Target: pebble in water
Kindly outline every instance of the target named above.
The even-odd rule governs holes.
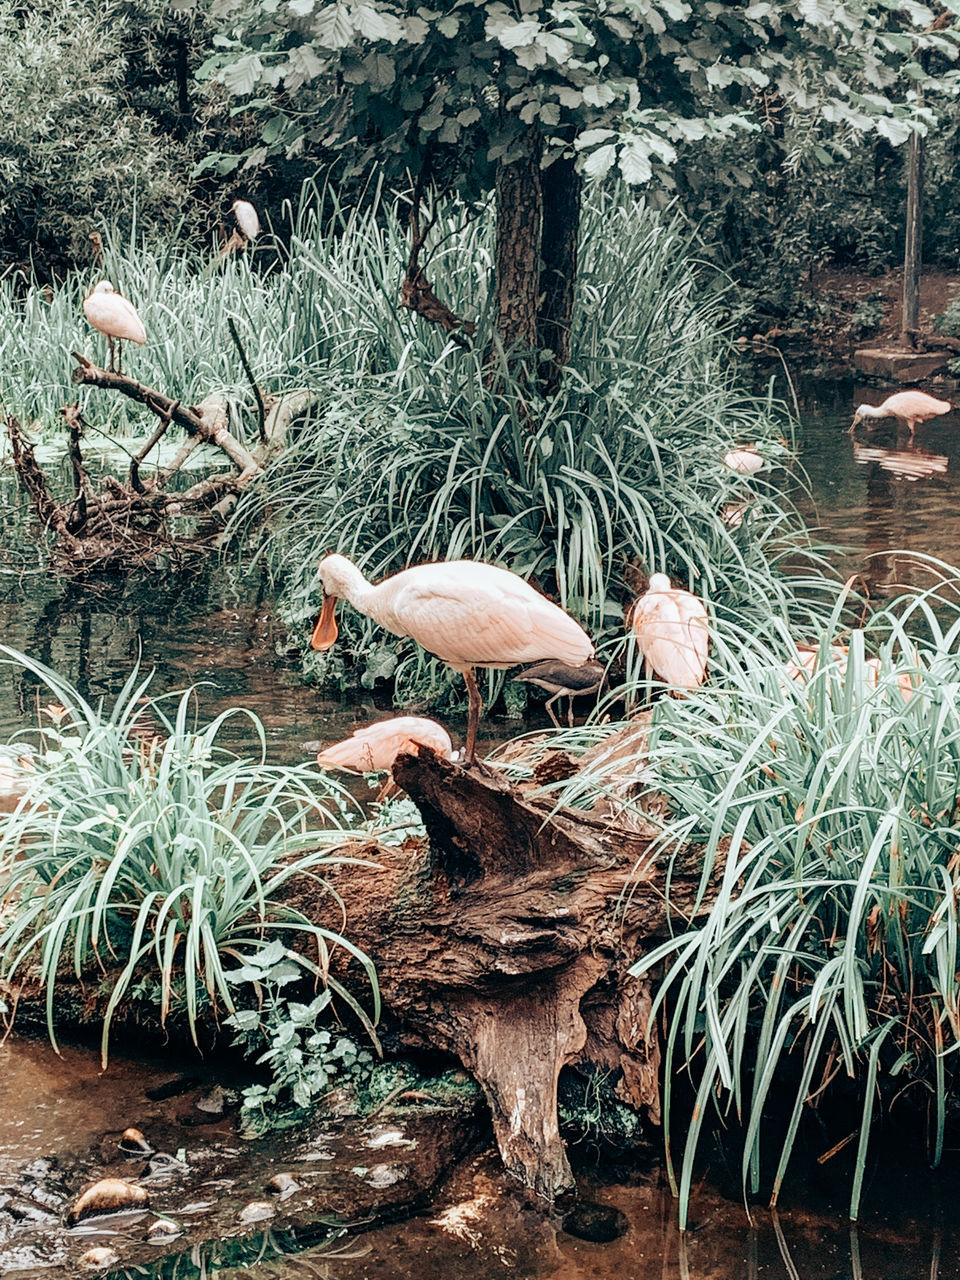
[[[131,1127],[124,1131],[118,1144],[120,1152],[124,1155],[131,1158],[152,1156],[155,1152],[139,1129]]]
[[[160,1218],[149,1224],[146,1237],[149,1243],[162,1244],[182,1234],[181,1228],[174,1222],[169,1219]]]
[[[246,1205],[239,1215],[239,1222],[244,1225],[260,1221],[274,1217],[276,1213],[274,1206],[267,1201],[253,1201]]]
[[[117,1212],[137,1208],[146,1208],[149,1202],[148,1194],[145,1189],[138,1185],[122,1179],[108,1178],[92,1184],[83,1190],[69,1211],[67,1217],[67,1223],[72,1226],[90,1216]]]
[[[562,1228],[564,1232],[577,1238],[594,1243],[610,1243],[622,1237],[627,1231],[629,1223],[625,1214],[617,1208],[589,1201],[581,1200],[562,1218]]]
[[[279,1196],[284,1199],[301,1189],[301,1185],[294,1176],[286,1172],[279,1172],[271,1177],[266,1184],[266,1189],[270,1192]]]
[[[98,1245],[87,1250],[78,1258],[78,1265],[82,1268],[89,1270],[98,1270],[113,1266],[120,1261],[119,1254],[112,1248]]]

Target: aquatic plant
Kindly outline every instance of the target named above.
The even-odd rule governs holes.
[[[333,991],[370,1030],[378,1014],[379,996],[373,965],[348,939],[307,919],[285,899],[285,889],[302,876],[323,887],[324,871],[343,859],[329,847],[351,825],[350,797],[325,776],[307,767],[287,768],[266,764],[264,728],[251,712],[232,707],[207,724],[196,724],[191,690],[172,700],[146,696],[151,677],[134,668],[111,709],[92,705],[50,667],[2,645],[3,661],[23,667],[50,696],[28,786],[14,813],[0,818],[0,871],[5,889],[0,911],[0,974],[7,983],[22,976],[45,992],[47,1031],[56,1045],[56,985],[70,968],[78,977],[98,974],[111,991],[103,1014],[102,1053],[106,1062],[112,1020],[133,986],[148,977],[159,984],[159,1021],[165,1024],[174,999],[182,998],[190,1034],[196,1042],[201,1012],[236,1009],[229,972],[274,939],[301,977]],[[372,1013],[330,973],[329,959],[334,948],[346,948],[359,962],[371,986]],[[261,745],[260,758],[236,758],[216,743],[224,723],[236,716],[247,717]]]
[[[935,1165],[943,1150],[949,1092],[955,1087],[960,1028],[957,897],[960,887],[960,609],[956,602],[957,572],[940,566],[950,577],[938,591],[903,598],[850,634],[840,628],[841,598],[819,634],[817,661],[783,642],[779,649],[733,625],[717,629],[711,683],[683,700],[661,698],[653,710],[640,804],[651,821],[668,806],[654,852],[703,851],[699,899],[688,917],[674,916],[674,937],[637,960],[633,972],[658,974],[654,1006],[666,1019],[665,1130],[670,1175],[685,1227],[699,1141],[712,1113],[742,1121],[744,1193],[757,1194],[764,1176],[776,1205],[805,1111],[841,1096],[859,1108],[849,1216],[858,1217],[876,1102],[911,1099],[920,1114],[929,1109],[929,1153]],[[568,786],[562,798],[586,804],[606,787],[601,772]],[[786,1089],[790,1096],[786,1126],[772,1138],[763,1113]],[[692,1116],[678,1117],[674,1083],[677,1073],[688,1075],[696,1097]],[[674,1133],[685,1126],[679,1172],[674,1169]]]
[[[752,397],[739,390],[725,360],[730,302],[718,277],[697,266],[693,236],[679,218],[652,212],[640,201],[594,193],[588,213],[571,364],[558,395],[543,399],[497,345],[477,265],[489,258],[490,220],[440,219],[431,279],[455,311],[477,317],[475,347],[467,352],[404,313],[392,300],[407,254],[402,229],[389,211],[376,220],[335,210],[341,226],[335,265],[324,261],[330,237],[318,219],[298,230],[290,249],[298,261],[313,258],[329,297],[339,288],[338,329],[352,354],[318,390],[321,410],[241,501],[231,528],[266,556],[282,583],[282,605],[293,628],[300,628],[318,603],[315,567],[322,553],[340,549],[373,577],[421,561],[462,557],[494,560],[539,583],[596,634],[621,627],[629,575],[660,568],[740,617],[765,614],[771,606],[788,615],[800,595],[816,607],[831,594],[829,585],[803,569],[824,567],[791,504],[763,473],[748,484],[722,464],[723,453],[735,442],[759,441],[770,467],[790,466],[789,420],[773,399]],[[373,651],[379,635],[368,621],[347,618],[346,651],[360,660]],[[428,660],[419,655],[397,667],[394,647],[390,673],[405,689],[422,678]],[[740,524],[724,522],[721,509],[743,497],[752,500]],[[346,243],[359,240],[366,247],[347,256]],[[443,678],[430,668],[428,682],[435,687]]]

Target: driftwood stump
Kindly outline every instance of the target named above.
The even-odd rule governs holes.
[[[650,987],[627,970],[667,928],[664,868],[649,852],[650,832],[629,831],[573,811],[555,812],[490,770],[455,766],[426,751],[398,758],[393,777],[417,802],[429,834],[429,847],[365,847],[361,854],[379,867],[344,864],[330,877],[345,907],[347,934],[375,961],[386,1007],[430,1044],[455,1054],[480,1083],[490,1105],[496,1137],[507,1171],[548,1200],[572,1188],[573,1178],[559,1130],[556,1098],[559,1073],[566,1065],[612,1074],[619,1098],[659,1122],[659,1050],[655,1028],[650,1026]],[[670,889],[671,910],[679,913],[691,907],[698,877],[693,866],[686,877],[674,866]],[[301,883],[295,892],[300,908],[336,928],[327,895],[310,902],[311,889]]]

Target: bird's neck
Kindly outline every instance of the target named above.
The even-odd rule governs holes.
[[[884,410],[881,405],[876,407],[870,406],[862,406],[860,412],[862,417],[875,418],[881,418],[892,415],[889,410]]]
[[[376,617],[378,587],[368,581],[360,570],[355,565],[350,565],[349,571],[345,570],[339,594],[355,608],[360,612],[368,616]]]

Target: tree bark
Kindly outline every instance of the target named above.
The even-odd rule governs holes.
[[[531,350],[536,347],[540,273],[541,230],[543,207],[540,166],[540,140],[537,130],[530,128],[522,138],[523,150],[519,158],[499,165],[496,182],[497,224],[496,241],[496,292],[498,332],[505,348],[517,346]]]
[[[901,338],[905,345],[914,345],[914,337],[919,328],[919,298],[922,255],[922,241],[923,223],[922,198],[924,151],[924,138],[914,131],[909,142],[908,163],[905,250],[902,307]]]
[[[553,351],[553,358],[543,363],[540,371],[541,387],[546,395],[553,394],[559,387],[562,367],[569,363],[571,352],[571,330],[578,259],[582,179],[575,167],[574,158],[562,156],[541,173],[541,182],[543,207],[540,286],[541,292],[537,331],[537,347]]]
[[[305,879],[290,886],[293,904],[310,918],[343,931],[375,961],[384,1003],[422,1041],[456,1055],[482,1086],[491,1110],[495,1135],[507,1171],[548,1202],[571,1188],[573,1180],[559,1128],[556,1087],[562,1067],[609,1076],[622,1100],[659,1123],[659,1044],[649,1017],[651,994],[647,980],[630,975],[629,966],[667,930],[670,911],[689,913],[698,882],[699,861],[674,866],[667,909],[665,867],[648,853],[652,829],[634,830],[575,811],[558,811],[489,770],[456,766],[424,750],[398,759],[393,777],[416,801],[429,834],[429,851],[412,842],[400,849],[369,846],[342,850],[358,859],[333,868],[327,878],[339,899]]]

